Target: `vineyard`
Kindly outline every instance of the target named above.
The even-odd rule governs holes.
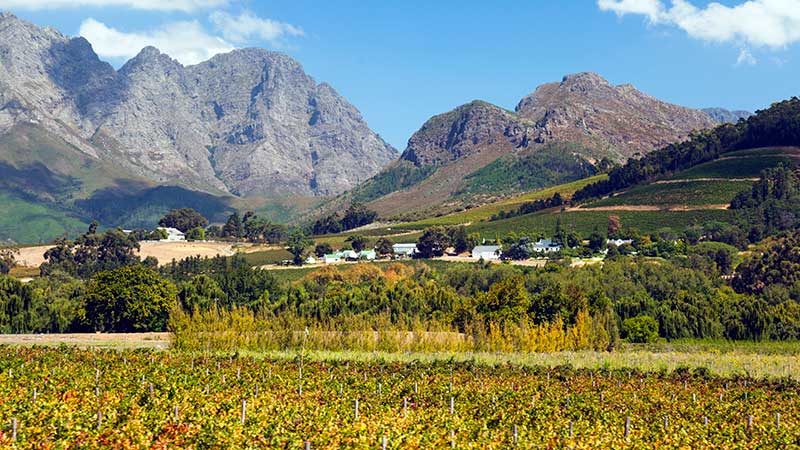
[[[631,370],[575,370],[568,366],[552,368],[459,363],[307,361],[299,355],[293,360],[268,360],[237,356],[211,357],[139,350],[122,352],[68,348],[53,349],[0,347],[0,445],[6,448],[507,448],[789,448],[800,445],[798,386],[797,381],[742,378],[717,378],[700,369],[648,374]]]

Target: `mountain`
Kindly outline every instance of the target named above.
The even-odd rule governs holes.
[[[101,61],[84,38],[69,38],[49,28],[41,28],[8,14],[0,14],[0,133],[13,132],[16,124],[32,124],[59,138],[93,160],[108,161],[136,177],[162,184],[168,183],[211,193],[278,196],[322,196],[340,193],[369,178],[396,157],[396,151],[371,130],[357,110],[327,84],[317,84],[296,61],[285,55],[258,49],[244,49],[217,56],[201,64],[185,67],[150,46],[118,70]]]
[[[754,114],[748,111],[740,110],[733,111],[722,108],[704,108],[703,111],[719,123],[737,123],[741,119],[746,119],[752,116]]]
[[[612,162],[624,162],[627,158],[654,150],[667,144],[685,139],[692,131],[714,126],[717,122],[703,112],[663,102],[639,91],[630,85],[614,86],[597,74],[580,73],[563,77],[562,82],[545,84],[521,100],[513,112],[482,101],[475,101],[429,119],[410,139],[399,160],[348,195],[353,199],[366,202],[386,218],[414,211],[419,216],[435,211],[441,213],[492,200],[496,197],[576,180],[594,174]]]

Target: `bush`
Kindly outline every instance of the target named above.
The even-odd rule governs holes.
[[[634,343],[651,343],[658,340],[658,322],[652,317],[645,315],[640,315],[635,317],[627,319],[623,322],[622,329],[628,341]]]

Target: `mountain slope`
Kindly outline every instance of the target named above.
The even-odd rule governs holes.
[[[337,194],[369,178],[397,156],[395,150],[369,129],[358,111],[327,84],[318,84],[289,56],[258,49],[237,50],[187,68],[150,46],[117,71],[99,59],[84,38],[69,38],[49,28],[41,28],[8,14],[0,14],[0,133],[13,132],[15,123],[35,124],[67,142],[86,155],[124,168],[134,177],[143,177],[158,183],[168,183],[214,193],[279,196],[292,195],[317,196]]]
[[[721,123],[735,123],[742,119],[746,119],[753,115],[751,111],[737,110],[733,111],[722,108],[704,108],[703,111],[715,120]]]
[[[392,217],[447,212],[472,204],[490,202],[496,197],[576,180],[604,170],[612,161],[620,162],[638,153],[645,153],[667,144],[685,139],[692,131],[713,126],[716,122],[703,112],[666,103],[642,93],[629,85],[613,86],[596,74],[582,73],[566,76],[560,83],[545,84],[520,101],[515,113],[482,101],[475,101],[430,119],[411,138],[399,161],[348,194],[347,198],[369,202],[369,206],[385,217]]]

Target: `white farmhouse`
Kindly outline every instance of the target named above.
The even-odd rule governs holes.
[[[539,239],[533,246],[533,251],[541,253],[553,253],[561,251],[562,248],[561,245],[556,243],[549,239]]]
[[[394,254],[398,257],[402,258],[407,257],[413,257],[417,252],[417,245],[413,243],[402,243],[400,244],[394,244],[393,247]]]
[[[186,239],[185,234],[179,230],[175,228],[169,227],[158,227],[158,230],[164,230],[167,234],[167,239],[162,241],[174,242],[175,241],[185,241]]]
[[[481,245],[473,248],[472,253],[472,258],[474,259],[493,260],[499,260],[502,253],[500,246],[492,245]]]
[[[613,240],[608,240],[607,243],[609,245],[613,245],[617,247],[619,247],[623,245],[631,245],[633,244],[633,240],[629,239],[617,239]]]

